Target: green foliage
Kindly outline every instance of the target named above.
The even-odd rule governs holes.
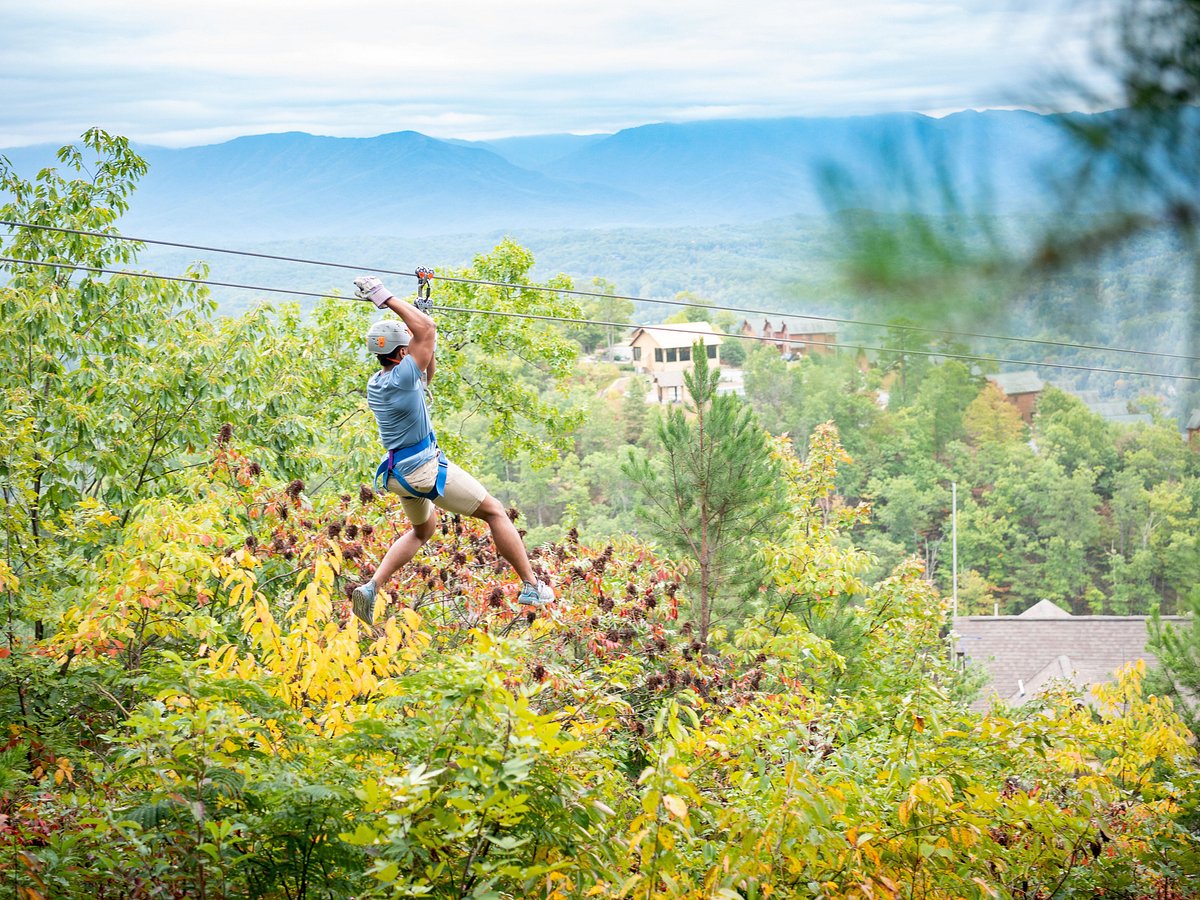
[[[624,335],[624,330],[616,326],[633,321],[635,309],[633,301],[616,297],[617,287],[606,279],[597,276],[592,279],[589,290],[601,295],[582,298],[579,307],[579,314],[583,319],[606,324],[570,325],[566,332],[577,340],[585,352],[590,353],[601,349],[610,350]]]
[[[192,415],[197,397],[223,373],[224,353],[204,327],[210,307],[194,288],[119,275],[104,281],[93,275],[17,264],[9,284],[0,289],[0,347],[7,362],[0,374],[4,395],[1,477],[8,566],[21,576],[28,605],[17,614],[38,621],[53,613],[53,597],[76,588],[91,547],[102,542],[115,514],[127,518],[134,505],[156,491],[170,455],[207,437]],[[0,210],[5,218],[84,230],[111,231],[145,165],[124,140],[93,130],[85,134],[83,148],[64,148],[58,155],[69,174],[46,168],[32,182],[24,181],[0,161],[0,185],[13,199]],[[131,245],[87,236],[21,229],[5,245],[5,254],[16,259],[101,268],[128,265],[135,255]]]
[[[722,364],[733,367],[740,368],[745,365],[748,355],[746,347],[747,341],[734,338],[725,340],[721,346]]]
[[[1156,613],[1151,622],[1149,645],[1158,659],[1160,668],[1151,674],[1151,682],[1156,692],[1174,698],[1181,714],[1195,732],[1200,726],[1200,711],[1192,704],[1192,699],[1200,694],[1200,592],[1193,590],[1188,597],[1187,609],[1191,615],[1191,622],[1179,625],[1163,623]]]
[[[963,413],[963,427],[970,442],[975,446],[981,448],[1001,447],[1025,439],[1026,429],[1019,412],[1007,399],[998,387],[989,382]]]
[[[836,503],[836,469],[845,460],[832,429],[820,429],[803,460],[777,445],[782,487],[795,514],[763,556],[774,597],[714,654],[704,654],[675,617],[688,599],[670,568],[636,543],[593,550],[569,540],[534,549],[535,564],[560,573],[560,604],[552,615],[526,615],[494,581],[497,558],[478,528],[448,520],[424,559],[404,572],[377,628],[361,629],[338,583],[368,569],[388,546],[395,501],[364,498],[313,503],[265,474],[246,484],[218,477],[248,463],[239,450],[215,450],[197,501],[142,508],[131,518],[129,543],[111,552],[109,581],[66,614],[71,630],[18,654],[47,662],[37,681],[69,678],[78,710],[109,694],[105,723],[50,751],[25,727],[2,757],[0,884],[25,896],[388,897],[400,896],[855,897],[870,889],[908,895],[1127,892],[1183,891],[1197,847],[1180,823],[1197,775],[1187,733],[1167,704],[1142,696],[1137,672],[1100,697],[1100,716],[1070,696],[1051,696],[1026,713],[969,713],[953,700],[958,677],[946,660],[941,606],[912,561],[871,587],[861,580],[862,554],[838,545],[866,510]],[[162,613],[136,661],[122,650],[147,607]],[[820,636],[804,624],[850,620],[856,637]],[[252,548],[240,539],[247,504],[266,539]],[[145,559],[161,560],[162,584],[136,576]]]
[[[447,309],[439,318],[438,371],[435,387],[436,415],[482,414],[487,422],[487,437],[508,459],[516,456],[519,447],[528,447],[540,464],[550,461],[563,446],[579,419],[577,412],[559,409],[545,398],[534,377],[561,388],[572,374],[577,352],[575,344],[535,319],[518,319],[506,314],[518,313],[579,318],[581,312],[576,301],[544,291],[530,290],[529,274],[535,260],[529,251],[506,239],[490,253],[477,256],[470,268],[442,273],[454,277],[496,282],[501,285],[438,281],[438,306],[488,312],[455,313]],[[559,276],[546,284],[570,289],[570,281]],[[448,448],[461,452],[468,448],[450,438]]]

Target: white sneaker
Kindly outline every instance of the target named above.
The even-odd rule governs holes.
[[[556,601],[556,596],[551,586],[544,582],[540,581],[534,583],[524,582],[517,599],[518,604],[533,606],[543,606]]]
[[[377,308],[381,309],[385,307],[388,301],[393,295],[382,283],[379,278],[372,276],[361,276],[353,280],[356,287],[356,296],[360,299],[372,302]]]

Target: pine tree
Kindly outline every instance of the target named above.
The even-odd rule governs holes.
[[[1150,623],[1149,647],[1158,658],[1158,666],[1151,676],[1151,688],[1154,692],[1173,697],[1182,716],[1194,730],[1200,727],[1200,633],[1200,593],[1194,591],[1186,603],[1191,618],[1189,623],[1178,625],[1163,623],[1156,612]]]
[[[734,598],[755,583],[753,574],[756,537],[762,536],[782,507],[778,465],[770,455],[766,433],[759,426],[751,409],[734,395],[718,395],[720,371],[710,368],[703,343],[693,345],[694,368],[683,375],[689,400],[685,408],[673,407],[658,425],[658,437],[665,452],[654,461],[630,457],[623,470],[643,491],[642,513],[656,530],[655,535],[670,551],[689,560],[695,600],[693,610],[699,643],[707,644],[717,601]]]

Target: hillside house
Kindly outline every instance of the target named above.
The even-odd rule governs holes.
[[[1046,385],[1034,371],[1023,371],[990,375],[987,378],[1003,392],[1008,400],[1016,406],[1026,424],[1031,424],[1037,401]]]
[[[1186,431],[1187,441],[1190,447],[1195,448],[1200,448],[1200,409],[1192,412],[1186,425]]]
[[[834,351],[837,338],[837,331],[830,323],[809,319],[780,318],[777,323],[764,319],[759,327],[746,320],[742,321],[741,334],[763,339],[764,342],[772,342],[783,355],[804,356],[814,353],[830,354]]]
[[[682,402],[685,392],[683,373],[693,366],[693,345],[698,342],[703,344],[706,355],[712,365],[719,366],[722,337],[706,322],[638,327],[629,339],[635,371],[649,376],[652,384],[652,394],[659,403]]]
[[[979,664],[991,677],[976,708],[985,708],[992,696],[1013,704],[1023,704],[1055,681],[1070,683],[1086,691],[1092,685],[1110,681],[1117,670],[1140,658],[1150,665],[1157,661],[1147,648],[1149,616],[1076,616],[1045,599],[1018,616],[959,616],[954,623],[957,650],[961,657]],[[1179,626],[1191,620],[1184,616],[1161,616],[1162,621]]]
[[[719,365],[720,361],[719,349],[722,339],[709,323],[700,322],[638,327],[629,339],[635,371],[652,376],[669,372],[680,373],[692,367],[692,345],[698,341],[704,345],[708,358],[712,364]]]

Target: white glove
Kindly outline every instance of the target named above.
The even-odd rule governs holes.
[[[382,309],[386,307],[387,303],[393,296],[377,277],[371,276],[360,276],[354,280],[357,298],[366,301],[372,302],[377,308]]]

